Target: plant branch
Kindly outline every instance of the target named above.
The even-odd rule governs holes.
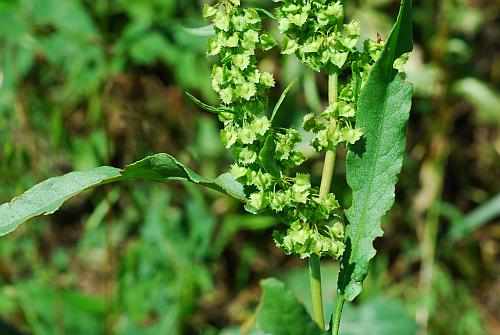
[[[320,189],[320,195],[328,194],[330,192],[331,182],[333,175],[334,168],[335,164],[336,152],[336,148],[332,148],[326,153],[321,184]],[[345,299],[338,291],[335,301],[335,304],[333,317],[332,334],[337,335],[339,331],[341,315]],[[329,104],[332,105],[337,102],[338,94],[338,75],[339,74],[335,73],[329,76],[328,84],[329,100]],[[335,122],[335,120],[331,120],[331,122]]]
[[[318,255],[311,255],[309,259],[310,280],[313,311],[313,317],[319,327],[323,330],[325,329],[321,283],[320,260]],[[336,154],[335,148],[334,148],[327,151],[325,157],[320,188],[320,195],[324,195],[329,194],[334,170]],[[328,84],[328,97],[329,105],[332,105],[336,103],[338,94],[338,74],[329,75]],[[331,120],[331,122],[335,122],[335,120]]]
[[[336,148],[332,148],[326,152],[322,175],[321,183],[320,188],[320,195],[327,195],[330,191],[331,183],[333,175],[336,155]],[[328,94],[329,106],[333,105],[337,102],[338,90],[338,74],[336,73],[329,76],[328,81]],[[336,122],[336,120],[330,120],[330,122]]]

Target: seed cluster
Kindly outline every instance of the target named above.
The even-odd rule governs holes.
[[[286,253],[297,253],[303,258],[312,254],[325,255],[337,258],[342,254],[345,247],[343,243],[343,227],[339,220],[338,212],[339,204],[332,193],[320,197],[317,187],[312,187],[309,175],[298,173],[293,177],[285,175],[287,169],[299,166],[305,159],[304,154],[294,149],[301,139],[298,131],[294,129],[273,128],[270,120],[267,116],[267,90],[275,84],[272,74],[260,71],[257,66],[256,49],[269,50],[277,43],[269,34],[263,32],[261,20],[256,9],[240,8],[240,0],[223,0],[214,5],[204,5],[204,17],[213,19],[215,35],[208,43],[208,54],[220,56],[220,65],[215,65],[212,72],[212,87],[219,95],[222,105],[219,109],[219,119],[225,124],[220,136],[227,148],[231,149],[236,162],[231,167],[231,172],[236,179],[243,184],[250,195],[246,208],[252,212],[271,211],[290,227],[284,232],[275,232],[274,237],[277,245],[283,248]]]
[[[361,29],[359,22],[355,20],[345,25],[343,7],[339,1],[319,0],[273,0],[280,3],[277,12],[277,16],[279,20],[279,30],[285,36],[282,43],[282,53],[287,54],[296,54],[299,59],[313,69],[319,71],[326,68],[327,73],[337,72],[350,63],[348,59],[355,53]]]
[[[362,129],[355,129],[352,124],[355,114],[358,95],[369,69],[376,59],[383,46],[381,42],[366,40],[363,44],[363,49],[358,49],[359,38],[361,29],[358,21],[354,20],[344,25],[344,9],[339,1],[315,0],[273,0],[280,3],[277,9],[280,32],[285,36],[282,43],[282,54],[294,54],[305,64],[317,72],[322,70],[331,75],[343,76],[345,79],[337,82],[339,94],[335,103],[327,107],[325,111],[318,116],[309,114],[304,117],[302,126],[307,131],[313,132],[315,136],[311,144],[319,152],[335,148],[339,144],[353,144],[361,138],[363,134]]]

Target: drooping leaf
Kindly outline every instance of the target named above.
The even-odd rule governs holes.
[[[164,153],[160,153],[145,158],[130,165],[121,170],[117,168],[105,166],[82,172],[72,172],[62,176],[51,178],[36,185],[10,202],[0,205],[0,237],[14,230],[22,223],[36,216],[51,214],[57,210],[65,201],[83,191],[98,186],[124,180],[148,180],[160,182],[168,182],[174,180],[185,181],[202,185],[229,195],[241,201],[245,201],[245,194],[242,185],[235,181],[231,174],[226,173],[214,179],[202,177],[179,162],[173,157]]]
[[[316,323],[313,321],[303,305],[299,303],[293,294],[285,289],[285,285],[281,282],[273,278],[262,280],[261,284],[263,291],[261,301],[257,311],[256,320],[256,327],[265,334],[274,335],[317,335],[326,333],[320,330]]]
[[[200,27],[194,28],[190,28],[182,26],[181,25],[181,29],[194,36],[201,37],[211,37],[215,36],[214,28],[214,24],[211,24]]]
[[[232,112],[234,111],[229,108],[225,107],[215,107],[204,103],[189,93],[187,91],[186,94],[191,98],[194,103],[203,109],[207,111],[213,113],[228,112]]]
[[[338,285],[339,293],[344,299],[351,301],[361,292],[363,280],[367,276],[370,261],[376,252],[373,246],[374,239],[382,235],[381,218],[393,205],[395,196],[394,192],[398,174],[401,170],[405,144],[406,127],[411,106],[412,86],[404,81],[400,75],[393,69],[393,63],[401,55],[412,50],[411,0],[403,0],[397,20],[380,57],[373,67],[360,93],[356,118],[356,127],[364,130],[364,137],[350,148],[347,158],[347,181],[353,192],[353,204],[346,214],[348,219],[345,236],[346,250],[342,259]]]
[[[417,333],[418,328],[413,317],[407,312],[400,302],[393,300],[384,300],[380,298],[363,304],[358,307],[347,305],[342,321],[341,319],[340,335],[362,335],[366,334],[375,335],[413,335]]]
[[[265,9],[261,8],[255,8],[257,11],[262,13],[268,17],[274,20],[276,20],[276,18],[272,13]]]

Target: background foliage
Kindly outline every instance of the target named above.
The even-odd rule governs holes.
[[[298,300],[308,304],[308,283],[303,261],[285,256],[272,244],[271,231],[276,222],[266,217],[246,216],[238,204],[229,198],[191,186],[134,183],[92,192],[69,202],[54,216],[34,220],[0,241],[0,333],[27,334],[234,334],[240,326],[251,331],[252,316],[260,296],[259,280],[273,275],[283,280]],[[154,152],[170,152],[191,168],[213,178],[226,170],[230,162],[218,138],[218,123],[214,116],[199,110],[183,92],[189,91],[215,104],[209,81],[210,61],[204,56],[206,39],[185,28],[204,26],[200,18],[202,1],[12,0],[0,2],[0,204],[39,181],[62,173],[105,165],[121,166]],[[415,97],[411,114],[407,152],[396,193],[396,205],[384,221],[385,236],[374,243],[379,252],[357,305],[345,310],[343,328],[344,334],[364,334],[367,329],[382,329],[384,334],[415,334],[415,321],[430,334],[494,334],[500,331],[500,230],[498,226],[500,178],[500,58],[498,52],[500,37],[499,4],[484,0],[414,0],[414,26],[415,48],[407,67],[408,79],[415,84]],[[286,98],[277,122],[298,123],[304,113],[321,109],[326,100],[326,79],[303,69],[293,57],[281,57],[276,49],[259,64],[276,75],[283,89],[297,76],[301,79]],[[359,18],[368,36],[387,36],[399,3],[392,0],[348,0],[348,15]],[[343,204],[350,203],[343,162],[338,163],[333,187]],[[323,272],[327,309],[332,310],[336,265],[328,265]],[[309,167],[318,183],[322,161],[304,147],[311,159]],[[269,9],[271,2],[253,0],[246,3]],[[386,330],[384,324],[395,325],[395,319],[403,321],[400,328]]]

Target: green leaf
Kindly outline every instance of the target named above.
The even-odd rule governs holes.
[[[285,285],[281,282],[273,278],[262,280],[261,284],[263,292],[260,304],[257,311],[256,320],[257,328],[266,334],[273,335],[294,335],[327,334],[321,331],[315,322],[311,318],[303,305],[299,303],[293,294],[285,289]]]
[[[497,107],[500,106],[500,95],[492,88],[485,83],[475,78],[469,77],[455,82],[452,87],[452,91],[468,100],[476,109],[479,120],[485,123],[493,125],[500,125],[500,114]]]
[[[255,8],[256,11],[257,9],[257,11],[262,13],[270,18],[274,20],[277,20],[277,18],[270,12],[265,9],[261,8]]]
[[[207,111],[212,113],[229,112],[233,113],[234,112],[232,109],[225,107],[215,107],[204,103],[189,93],[187,92],[185,93],[191,98],[194,103],[203,109]]]
[[[57,210],[65,201],[83,191],[98,186],[124,180],[148,180],[160,182],[168,182],[174,180],[185,181],[205,186],[231,196],[241,201],[247,201],[242,185],[235,181],[231,174],[226,173],[214,179],[202,177],[179,162],[173,157],[164,153],[160,153],[145,158],[130,165],[121,170],[117,168],[105,166],[82,172],[72,172],[62,176],[51,178],[36,185],[10,202],[0,205],[0,237],[14,230],[22,223],[36,216],[51,214]]]
[[[272,112],[271,118],[270,121],[272,123],[280,107],[286,96],[291,89],[297,81],[298,79],[296,78],[288,85],[282,93]]]
[[[404,306],[399,301],[393,300],[386,300],[378,298],[378,299],[362,304],[358,307],[347,305],[344,316],[341,322],[340,335],[363,335],[367,334],[374,335],[413,335],[417,333],[418,328],[413,317],[406,311]]]
[[[280,170],[276,163],[276,159],[274,158],[275,148],[274,134],[273,130],[270,130],[267,135],[262,148],[259,153],[259,160],[262,166],[264,167],[265,171],[275,176],[280,176]]]
[[[360,93],[356,118],[356,127],[363,129],[365,137],[350,148],[346,164],[348,185],[353,189],[353,204],[346,214],[349,222],[346,227],[346,250],[342,259],[338,285],[340,295],[351,302],[362,290],[362,283],[368,272],[369,263],[376,253],[373,244],[375,238],[382,236],[381,218],[393,205],[395,196],[394,192],[398,174],[401,170],[405,144],[405,134],[411,105],[412,89],[411,84],[404,82],[400,75],[393,69],[393,63],[401,54],[412,51],[411,1],[403,0],[397,21],[380,56],[370,74]]]
[[[192,28],[181,26],[181,29],[190,34],[191,35],[199,37],[211,37],[215,36],[214,27],[213,23],[202,27]]]
[[[500,193],[483,203],[465,215],[463,215],[455,209],[457,215],[451,220],[453,225],[446,237],[446,241],[455,242],[463,238],[471,235],[474,231],[498,217],[500,216]]]

